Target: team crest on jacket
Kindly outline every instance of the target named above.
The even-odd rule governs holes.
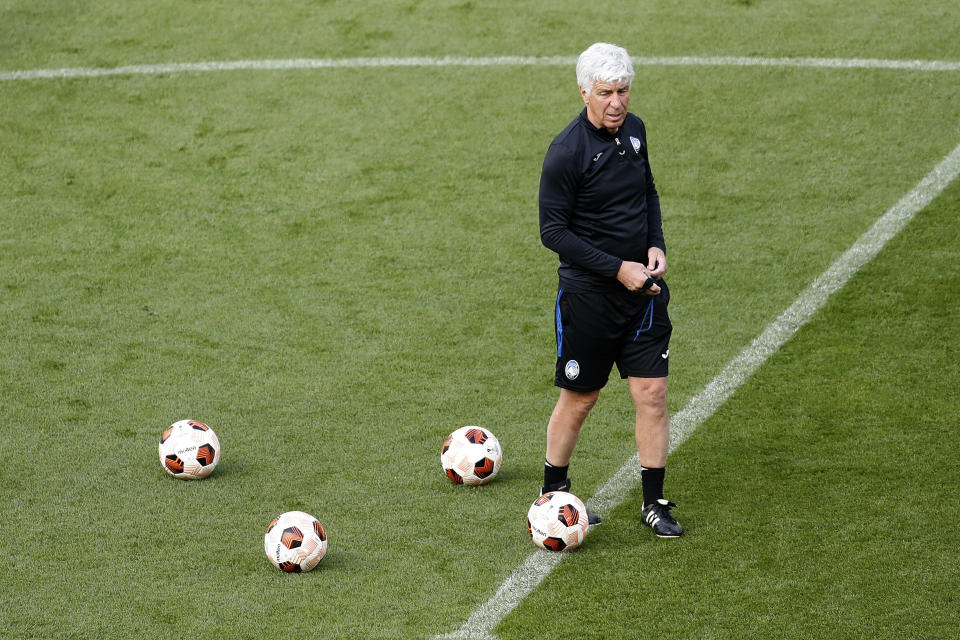
[[[642,145],[641,141],[637,138],[633,136],[630,136],[630,141],[632,144],[635,152],[639,154],[641,149]]]
[[[564,371],[566,376],[569,380],[575,380],[579,376],[580,370],[580,366],[576,360],[571,360],[566,363]]]

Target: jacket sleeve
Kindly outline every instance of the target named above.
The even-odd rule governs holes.
[[[643,139],[643,150],[646,168],[646,197],[647,219],[647,248],[657,247],[666,252],[666,248],[662,225],[662,219],[659,196],[655,184],[651,166],[649,161],[645,125],[640,122]]]
[[[574,214],[577,190],[580,182],[580,174],[576,154],[555,142],[548,150],[543,164],[539,193],[540,234],[543,245],[559,254],[561,261],[576,265],[604,276],[616,276],[622,261],[618,258],[593,247],[571,230],[571,220]]]

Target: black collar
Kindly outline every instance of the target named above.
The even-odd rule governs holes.
[[[623,124],[618,130],[616,134],[611,134],[606,128],[594,126],[587,116],[587,110],[585,106],[582,112],[581,111],[580,117],[588,130],[592,132],[599,137],[605,140],[610,141],[614,140],[622,132]]]

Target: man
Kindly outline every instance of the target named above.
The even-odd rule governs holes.
[[[648,160],[645,128],[641,119],[627,111],[633,74],[632,61],[624,48],[606,43],[596,43],[582,53],[575,69],[585,108],[551,143],[543,164],[539,196],[541,241],[560,256],[559,286],[556,304],[557,356],[555,382],[561,393],[548,423],[543,492],[571,489],[567,469],[582,426],[605,384],[614,363],[627,383],[636,409],[635,438],[640,459],[643,497],[642,521],[661,537],[679,537],[683,530],[670,512],[676,505],[662,497],[669,436],[667,401],[668,346],[672,328],[667,311],[669,291],[663,278],[667,268],[659,199]],[[591,513],[591,525],[601,520]]]

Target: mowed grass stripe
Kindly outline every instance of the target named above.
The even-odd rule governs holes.
[[[697,395],[671,419],[670,453],[674,450],[707,419],[773,354],[822,308],[831,295],[839,290],[922,210],[960,174],[960,144],[911,190],[882,216],[843,254],[805,289],[790,306],[739,354]],[[530,555],[500,586],[494,595],[471,615],[458,630],[436,638],[497,640],[491,631],[562,561],[563,555],[539,550]],[[601,514],[614,509],[640,483],[640,464],[636,453],[586,503]]]
[[[250,71],[340,68],[398,67],[574,66],[576,62],[576,56],[507,56],[473,57],[446,56],[442,57],[399,57],[311,58],[195,62],[135,65],[127,65],[109,68],[91,67],[21,70],[0,72],[0,81],[82,78],[129,75],[153,75],[196,72]],[[797,67],[906,70],[913,71],[960,71],[960,61],[924,60],[898,60],[867,58],[758,57],[719,56],[633,57],[634,64],[642,66],[686,66]]]

